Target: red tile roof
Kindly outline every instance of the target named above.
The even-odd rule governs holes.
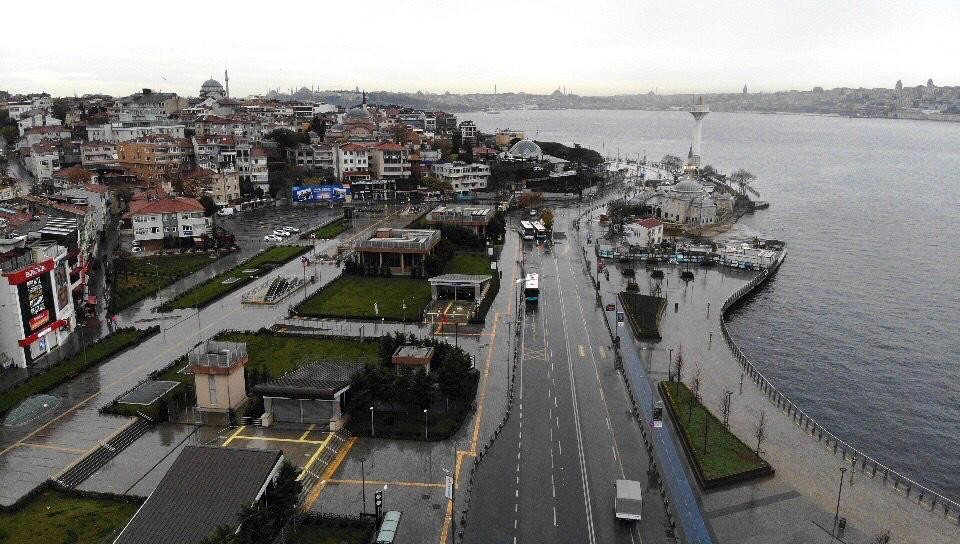
[[[391,142],[385,142],[375,146],[375,149],[394,152],[402,151],[406,148],[399,144]]]
[[[62,169],[57,171],[53,173],[53,176],[57,178],[67,178],[75,174],[79,174],[85,176],[84,181],[89,181],[93,177],[93,173],[80,166],[73,166],[71,167]]]
[[[637,221],[637,225],[638,224],[648,229],[653,228],[662,224],[660,221],[654,218],[648,218]]]
[[[359,144],[353,143],[342,145],[340,149],[344,151],[366,151],[367,147]]]
[[[169,197],[169,198],[134,200],[130,202],[130,209],[123,217],[131,217],[135,215],[205,211],[203,206],[196,198],[180,197]]]
[[[34,127],[27,130],[25,134],[37,134],[54,133],[65,132],[70,133],[70,130],[66,127],[59,125],[54,126],[48,126]]]

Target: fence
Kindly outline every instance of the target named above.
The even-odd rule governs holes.
[[[874,478],[881,477],[883,485],[892,484],[892,488],[910,500],[912,494],[916,503],[934,513],[941,507],[945,518],[955,519],[960,526],[960,503],[932,490],[897,472],[844,441],[826,429],[791,401],[759,371],[753,363],[747,358],[729,335],[724,318],[727,312],[743,298],[772,276],[777,270],[785,257],[784,252],[773,266],[763,271],[740,289],[726,299],[719,314],[719,324],[723,339],[746,375],[750,376],[758,387],[777,408],[790,417],[797,426],[802,426],[804,432],[832,450],[834,455],[840,454],[844,462],[850,464],[853,469],[860,468],[861,474]]]

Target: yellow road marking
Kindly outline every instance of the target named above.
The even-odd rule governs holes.
[[[48,445],[26,442],[22,442],[15,445],[27,447],[34,447],[47,449],[69,453],[83,454],[87,453],[88,450],[79,449]]]
[[[255,441],[257,440],[269,442],[284,442],[289,443],[312,444],[316,445],[325,443],[325,440],[309,440],[285,438],[264,437],[244,435],[238,435],[231,438],[234,439],[241,439]]]
[[[333,437],[335,433],[328,433],[327,437],[317,449],[305,465],[297,479],[298,481],[303,479],[322,453],[326,448]]]
[[[318,499],[327,482],[337,471],[349,452],[357,441],[357,437],[352,437],[347,440],[339,451],[334,459],[327,467],[321,477],[320,481],[314,487],[307,498],[304,502],[304,510],[309,510]]]
[[[300,436],[300,440],[306,440],[307,437],[311,431],[315,428],[315,424],[311,423],[306,431]]]
[[[242,425],[236,429],[236,431],[221,445],[224,447],[228,446],[236,437],[238,437],[245,427],[245,426]]]
[[[370,480],[347,480],[329,479],[325,481],[328,484],[349,484],[360,485],[364,484],[377,486],[382,485],[398,486],[427,488],[441,488],[446,487],[444,483],[400,481]]]

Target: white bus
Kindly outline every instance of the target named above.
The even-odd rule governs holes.
[[[545,227],[541,221],[537,221],[532,223],[533,228],[535,232],[535,238],[539,241],[543,241],[547,239],[547,231]]]
[[[533,223],[526,221],[521,221],[522,236],[524,240],[534,240],[536,235],[536,230]]]
[[[528,274],[525,279],[524,286],[524,297],[527,304],[537,304],[539,300],[540,289],[539,288],[539,278],[538,274]]]

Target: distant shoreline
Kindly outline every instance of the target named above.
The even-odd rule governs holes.
[[[921,121],[946,122],[960,122],[960,114],[919,114],[915,116],[862,116],[839,113],[813,112],[778,111],[742,110],[713,110],[711,113],[743,114],[778,115],[809,116],[860,119],[871,119]],[[594,107],[585,107],[583,108],[552,108],[506,109],[498,110],[497,114],[509,112],[562,111],[635,111],[662,112],[685,112],[680,109],[616,108]],[[480,115],[488,113],[482,110],[464,110],[451,112],[459,114],[475,114]]]

